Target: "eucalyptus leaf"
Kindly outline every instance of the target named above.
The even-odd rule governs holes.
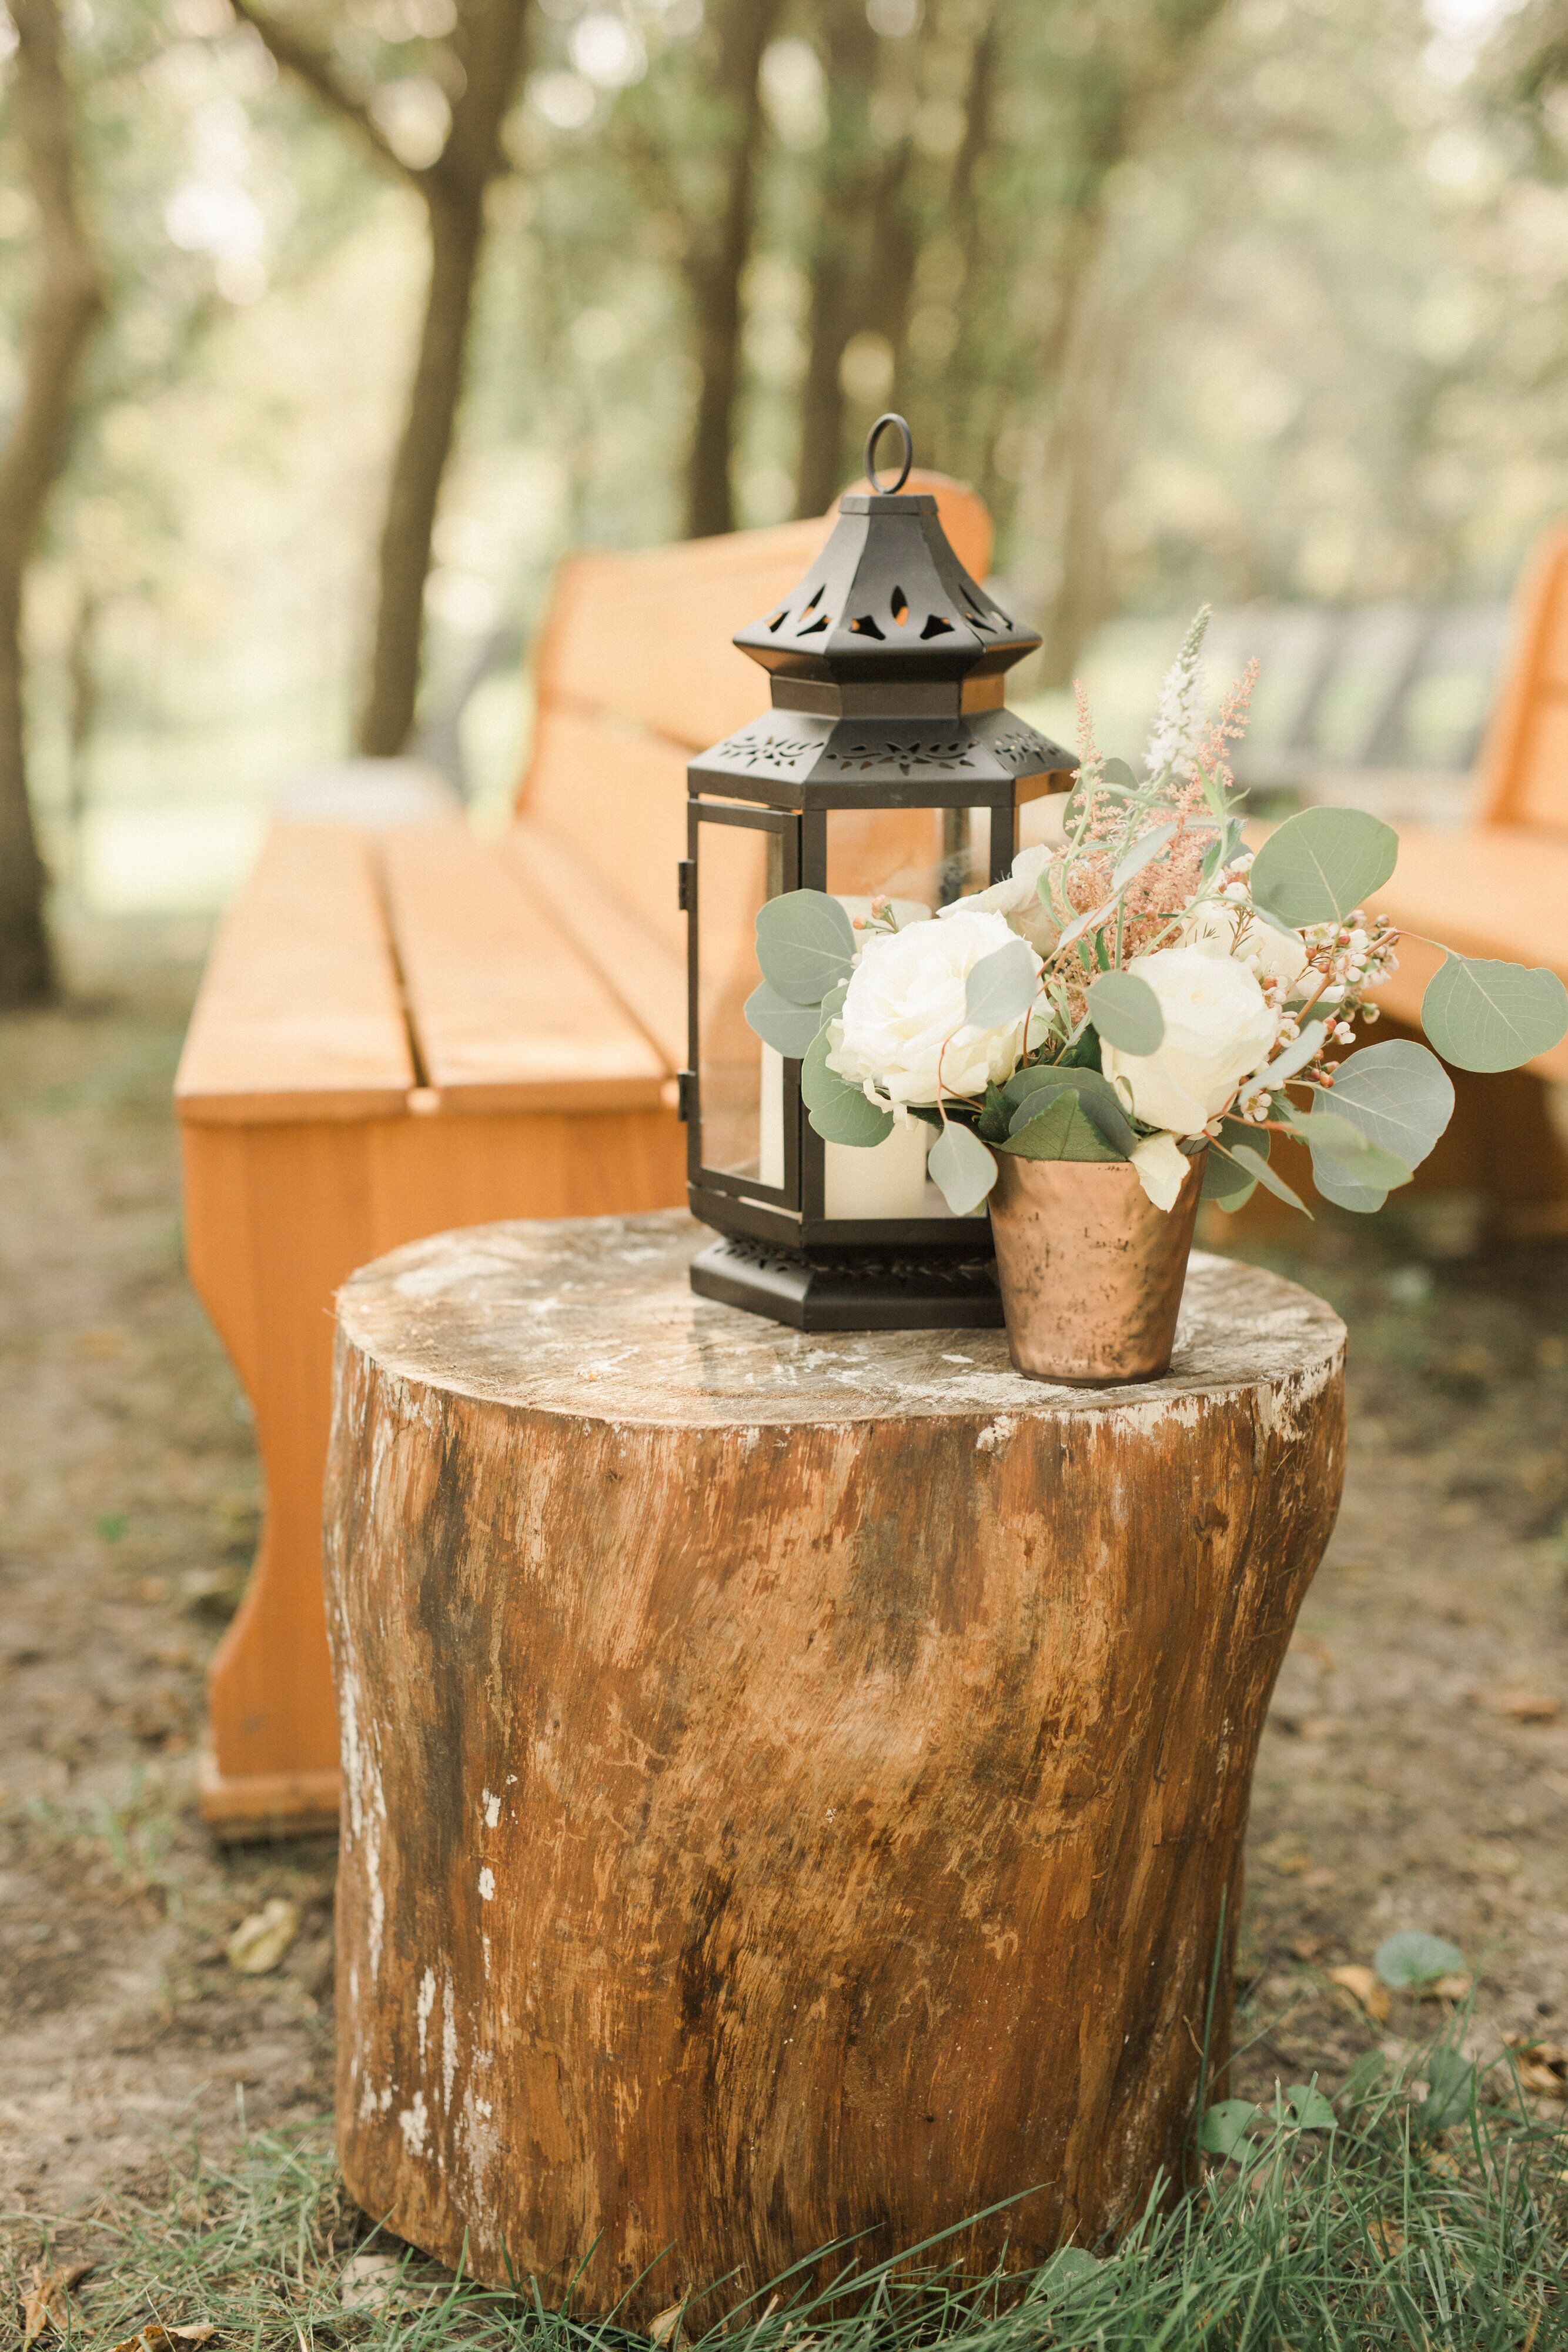
[[[1273,1104],[1274,1113],[1284,1120],[1302,1140],[1322,1152],[1327,1158],[1354,1160],[1364,1158],[1369,1148],[1368,1139],[1359,1127],[1330,1111],[1315,1108],[1310,1113],[1301,1111],[1281,1093]]]
[[[801,1094],[813,1129],[827,1141],[868,1149],[885,1139],[894,1127],[892,1115],[872,1103],[859,1087],[851,1085],[826,1066],[829,1040],[825,1030],[819,1033],[803,1059],[800,1078]]]
[[[1390,877],[1397,859],[1398,841],[1394,829],[1366,811],[1316,806],[1301,811],[1278,826],[1258,852],[1248,878],[1252,900],[1292,928],[1340,920],[1360,907]]]
[[[1311,1213],[1291,1188],[1270,1169],[1265,1156],[1252,1145],[1239,1142],[1232,1148],[1232,1157],[1273,1194],[1310,1217]]]
[[[1260,2119],[1260,2110],[1255,2104],[1239,2098],[1218,2102],[1204,2113],[1198,2143],[1205,2153],[1233,2160],[1249,2149],[1249,2130]]]
[[[1341,1208],[1359,1213],[1375,1213],[1384,1206],[1387,1197],[1387,1188],[1375,1181],[1362,1181],[1353,1171],[1352,1163],[1314,1160],[1312,1164],[1313,1184],[1320,1197]]]
[[[747,1001],[744,1009],[746,1021],[755,1033],[788,1060],[801,1060],[809,1050],[822,1022],[821,1007],[800,1005],[784,997],[765,980]]]
[[[1075,1087],[1051,1090],[1043,1108],[1038,1108],[1038,1097],[1029,1097],[1015,1115],[1008,1140],[998,1147],[1025,1159],[1086,1162],[1122,1160],[1129,1155],[1108,1141],[1098,1124],[1088,1114]]]
[[[1405,1929],[1390,1935],[1378,1945],[1373,1956],[1374,1970],[1385,1984],[1400,1990],[1425,1985],[1441,1977],[1463,1971],[1466,1965],[1463,1951],[1448,1939],[1416,1929]]]
[[[1137,788],[1137,780],[1132,768],[1126,761],[1117,757],[1109,757],[1103,763],[1102,773],[1105,781],[1127,788]]]
[[[1153,861],[1180,829],[1176,821],[1170,821],[1142,835],[1124,855],[1113,870],[1112,888],[1118,891]]]
[[[1119,1050],[1137,1056],[1156,1053],[1164,1039],[1165,1023],[1159,1002],[1148,982],[1129,971],[1108,972],[1092,983],[1086,996],[1090,1015],[1103,1039]]]
[[[1112,1084],[1100,1071],[1085,1066],[1060,1064],[1034,1065],[1013,1073],[1000,1091],[1011,1113],[1030,1095],[1046,1093],[1067,1086],[1083,1093],[1097,1093],[1120,1106],[1120,1098]]]
[[[1025,940],[1015,936],[996,950],[979,961],[968,972],[966,986],[966,1023],[981,1031],[1007,1028],[1026,1015],[1040,987],[1037,960]]]
[[[848,976],[859,946],[850,918],[836,898],[821,891],[801,889],[767,900],[756,918],[757,955],[764,978],[781,996],[799,1005],[819,1004],[828,990]]]
[[[1334,2109],[1328,2098],[1313,2084],[1297,2084],[1290,2087],[1286,2095],[1291,2119],[1300,2129],[1313,2130],[1334,2129],[1337,2120]]]
[[[1340,1132],[1349,1122],[1335,1120],[1325,1149],[1318,1132],[1320,1117],[1326,1118],[1328,1115],[1314,1114],[1301,1130],[1312,1151],[1314,1182],[1322,1192],[1324,1176],[1345,1185],[1386,1193],[1411,1181],[1412,1171],[1396,1155],[1362,1139],[1360,1150],[1347,1155],[1339,1141]]]
[[[953,1213],[960,1217],[972,1213],[987,1197],[997,1181],[998,1166],[990,1150],[966,1124],[949,1118],[933,1147],[927,1163],[928,1171]]]
[[[1249,1197],[1256,1186],[1257,1177],[1225,1156],[1239,1142],[1248,1142],[1266,1160],[1272,1141],[1268,1132],[1237,1119],[1223,1120],[1218,1140],[1225,1150],[1209,1149],[1205,1154],[1205,1167],[1200,1197],[1215,1202],[1222,1209],[1231,1213]]]
[[[1453,1084],[1433,1053],[1415,1041],[1396,1039],[1360,1049],[1337,1067],[1329,1100],[1335,1114],[1357,1126],[1371,1142],[1385,1147],[1412,1168],[1421,1164],[1448,1124],[1455,1102]]]
[[[1568,991],[1554,971],[1530,969],[1503,961],[1462,958],[1450,952],[1427,987],[1421,1005],[1421,1024],[1432,1045],[1445,1060],[1464,1070],[1490,1073],[1514,1068],[1555,1046],[1568,1031]]]

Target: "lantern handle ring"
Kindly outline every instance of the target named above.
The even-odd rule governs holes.
[[[887,412],[878,417],[872,426],[866,441],[864,454],[864,469],[873,492],[878,495],[894,495],[902,489],[913,467],[913,440],[910,426],[902,415],[894,412]],[[874,463],[874,455],[877,444],[884,430],[890,426],[896,428],[903,443],[903,465],[895,481],[886,486],[879,480]]]

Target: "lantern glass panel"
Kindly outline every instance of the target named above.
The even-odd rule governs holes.
[[[866,916],[874,897],[892,899],[901,923],[987,887],[990,880],[992,822],[1006,825],[1006,819],[983,808],[837,809],[826,813],[827,890],[842,900],[852,916]]]
[[[696,911],[699,1092],[702,1165],[716,1173],[747,1181],[764,1191],[781,1191],[786,1183],[786,1094],[783,1060],[754,1034],[745,1020],[743,1006],[758,982],[754,922],[763,902],[784,889],[784,840],[777,820],[725,821],[703,814],[698,818]]]

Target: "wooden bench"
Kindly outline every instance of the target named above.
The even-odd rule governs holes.
[[[821,520],[643,553],[582,552],[561,566],[538,652],[536,732],[511,831],[486,844],[460,817],[366,832],[342,824],[278,823],[214,943],[177,1076],[189,1271],[252,1401],[267,1493],[262,1538],[245,1599],[214,1663],[200,1796],[205,1819],[230,1835],[336,1822],[338,1738],[321,1595],[320,1517],[330,1410],[333,1295],[354,1269],[398,1244],[448,1229],[506,1218],[625,1213],[685,1204],[685,1164],[674,1087],[687,1047],[685,921],[676,904],[676,861],[685,854],[686,760],[767,707],[768,679],[728,639],[796,585],[831,527]],[[989,568],[990,520],[973,492],[927,475],[960,560],[979,578]]]

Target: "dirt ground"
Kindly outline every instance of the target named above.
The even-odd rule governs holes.
[[[222,1850],[198,1826],[193,1793],[204,1663],[235,1602],[255,1537],[259,1486],[243,1396],[182,1274],[171,1081],[202,940],[121,931],[78,943],[76,994],[67,1009],[0,1024],[0,2212],[29,2241],[46,2216],[86,2211],[105,2189],[156,2192],[172,2151],[324,2113],[330,2100],[330,1841]],[[1286,1664],[1259,1765],[1239,1972],[1249,1990],[1241,2088],[1339,2074],[1364,2049],[1429,2028],[1438,2012],[1404,2000],[1375,2023],[1326,1974],[1406,1926],[1451,1937],[1479,1973],[1474,2046],[1495,2052],[1503,2033],[1568,2040],[1568,1246],[1461,1255],[1463,1220],[1425,1213],[1356,1234],[1322,1227],[1277,1265],[1331,1297],[1353,1329],[1351,1472],[1343,1517]],[[244,1978],[225,1957],[235,1927],[277,1895],[301,1906],[302,1930],[277,1970]]]

